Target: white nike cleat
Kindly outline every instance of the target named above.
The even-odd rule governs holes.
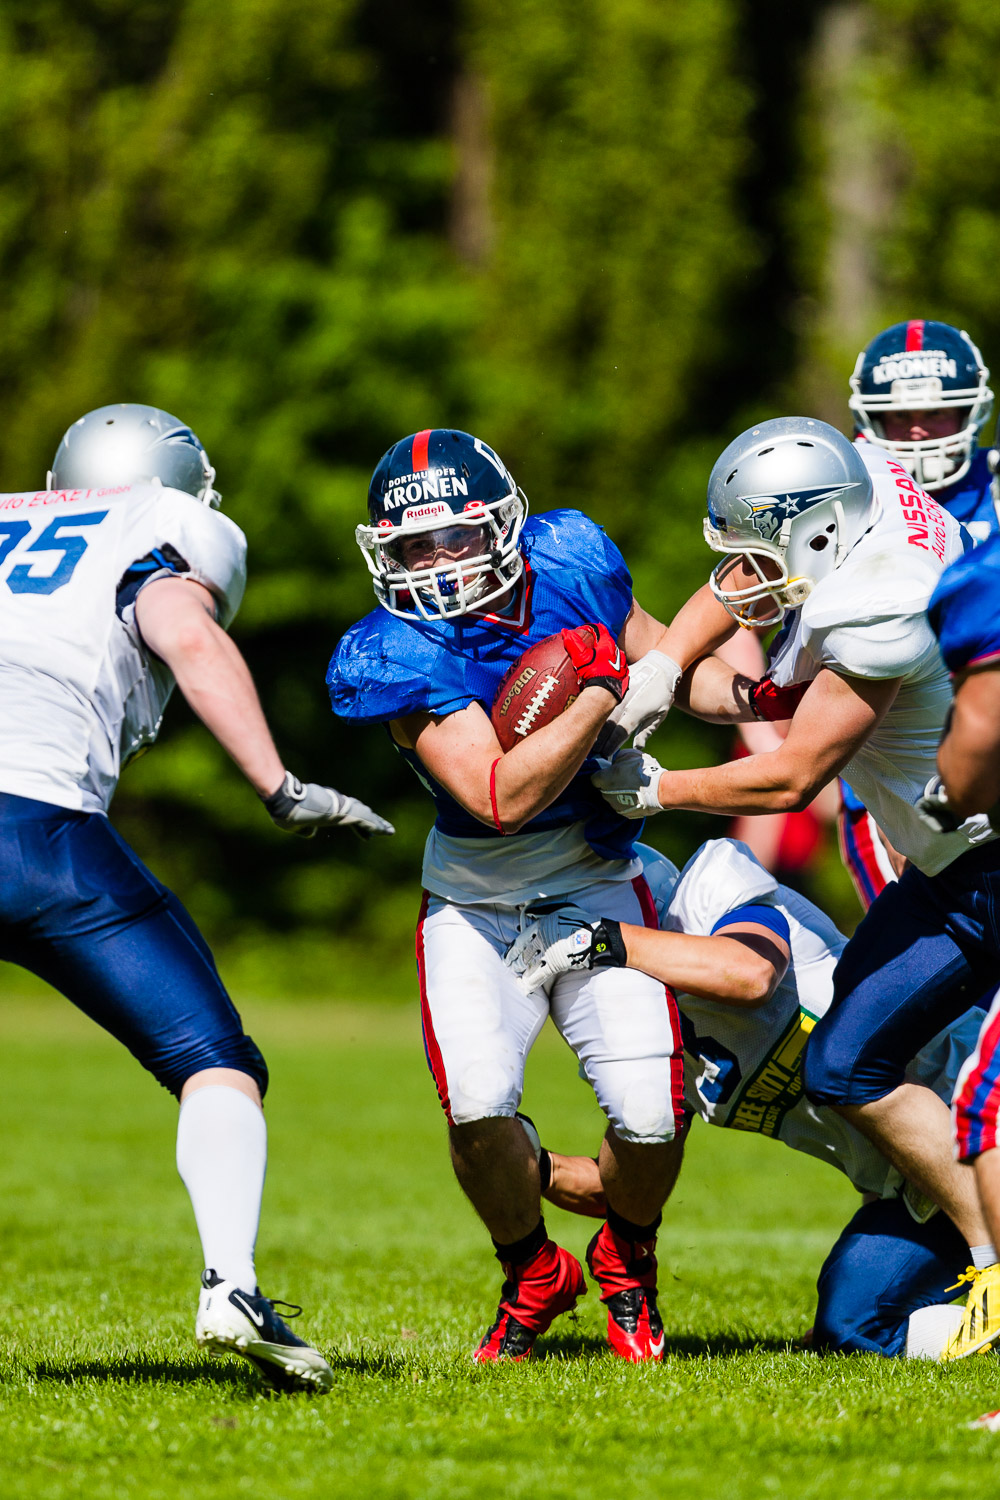
[[[203,1273],[196,1324],[197,1345],[217,1354],[232,1352],[247,1358],[273,1387],[286,1392],[301,1391],[326,1392],[333,1386],[333,1373],[325,1358],[314,1348],[295,1336],[275,1310],[275,1304],[257,1291],[250,1295],[232,1282],[220,1279],[212,1269]],[[298,1316],[302,1309],[282,1302],[291,1311],[285,1316]]]

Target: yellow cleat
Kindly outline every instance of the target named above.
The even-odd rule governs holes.
[[[982,1270],[971,1267],[959,1277],[956,1287],[965,1282],[972,1282],[961,1325],[947,1343],[941,1356],[943,1361],[960,1359],[976,1353],[986,1353],[1000,1338],[1000,1262]]]

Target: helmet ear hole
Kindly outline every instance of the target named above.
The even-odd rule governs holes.
[[[824,551],[829,544],[829,537],[826,535],[820,535],[811,539],[808,544],[811,550],[818,552]]]

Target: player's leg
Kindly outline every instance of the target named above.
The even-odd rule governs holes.
[[[571,1308],[586,1288],[579,1262],[549,1239],[540,1210],[540,1179],[535,1152],[515,1115],[521,1096],[526,1057],[549,1012],[545,994],[524,995],[502,956],[518,931],[515,912],[490,906],[463,908],[431,898],[425,900],[416,934],[425,1052],[448,1121],[451,1156],[457,1179],[491,1235],[505,1278],[495,1321],[474,1353],[478,1361],[525,1358],[556,1315]]]
[[[260,1051],[245,1033],[207,947],[181,903],[155,879],[102,816],[58,812],[41,804],[29,805],[15,825],[5,818],[6,837],[16,845],[20,871],[18,911],[7,908],[1,955],[28,968],[54,986],[126,1046],[181,1103],[177,1141],[177,1165],[191,1197],[206,1265],[197,1321],[199,1343],[237,1348],[277,1381],[325,1387],[333,1378],[322,1356],[293,1336],[258,1291],[254,1255],[266,1161],[266,1129],[260,1103],[268,1075]]]
[[[862,910],[867,911],[887,884],[894,882],[896,878],[887,852],[878,834],[877,827],[867,810],[853,795],[849,798],[842,796],[837,822],[838,839],[842,860],[855,888]]]
[[[974,1169],[980,1203],[989,1233],[990,1246],[1000,1245],[1000,1148],[998,1144],[998,1113],[1000,1109],[1000,996],[998,992],[983,1022],[974,1051],[967,1060],[956,1083],[953,1110],[958,1160]],[[1000,1267],[983,1247],[973,1258],[974,1278],[968,1296],[964,1320],[945,1356],[958,1359],[995,1343],[1000,1337]]]
[[[912,868],[880,894],[847,947],[835,972],[833,1005],[813,1031],[804,1059],[804,1086],[812,1102],[834,1107],[862,1131],[918,1190],[945,1209],[965,1239],[974,1247],[987,1239],[970,1171],[954,1162],[948,1109],[931,1090],[905,1080],[905,1067],[914,1055],[944,1026],[961,1014],[981,991],[981,967],[990,956],[978,950],[974,934],[962,934],[962,946],[945,899],[949,892],[942,875],[932,881]]]
[[[683,1065],[679,1016],[673,995],[661,984],[635,970],[607,969],[561,976],[552,990],[552,1017],[577,1057],[610,1123],[599,1156],[600,1179],[607,1204],[607,1220],[588,1248],[588,1261],[609,1311],[608,1334],[612,1348],[629,1360],[662,1358],[663,1332],[657,1305],[656,1237],[662,1208],[679,1172],[682,1157]],[[605,883],[586,892],[583,908],[624,921],[656,925],[655,910],[644,879],[631,883]]]
[[[900,1197],[865,1204],[855,1213],[832,1248],[820,1272],[813,1344],[817,1350],[902,1356],[906,1351],[911,1317],[926,1309],[943,1305],[968,1263],[969,1247],[947,1216],[939,1211],[922,1223],[915,1220]],[[938,1358],[943,1350],[948,1321],[954,1328],[954,1314],[949,1310],[945,1316],[933,1315],[939,1330]],[[931,1352],[923,1345],[920,1353]]]

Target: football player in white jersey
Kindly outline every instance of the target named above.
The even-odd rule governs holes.
[[[675,988],[682,1019],[687,1107],[709,1124],[760,1134],[837,1167],[867,1197],[834,1246],[821,1271],[813,1346],[845,1352],[942,1354],[945,1338],[961,1322],[961,1309],[939,1305],[968,1263],[969,1249],[949,1218],[919,1196],[855,1126],[828,1108],[811,1104],[802,1093],[801,1068],[810,1034],[831,1003],[835,965],[847,941],[820,909],[777,881],[739,840],[722,839],[704,843],[681,872],[657,852],[639,845],[645,877],[656,900],[661,930],[643,929],[605,919],[595,923],[571,906],[547,913],[527,927],[507,955],[528,991],[549,985],[563,972],[622,965],[641,969]],[[960,1067],[975,1045],[983,1012],[974,1007],[934,1038],[909,1065],[906,1075],[948,1102]],[[592,1158],[540,1153],[548,1200],[595,1217],[603,1211],[599,1174]]]
[[[119,1040],[180,1102],[176,1161],[192,1201],[205,1259],[195,1332],[200,1346],[241,1353],[281,1389],[327,1390],[333,1378],[324,1356],[294,1335],[257,1288],[254,1252],[266,1158],[266,1130],[260,1104],[268,1076],[262,1055],[244,1030],[204,941],[181,903],[148,871],[109,823],[106,813],[124,760],[155,738],[174,683],[244,773],[279,827],[309,834],[322,825],[345,825],[367,834],[393,831],[364,805],[329,788],[298,783],[278,757],[245,661],[225,632],[243,598],[246,539],[217,509],[214,474],[200,441],[183,423],[157,408],[123,403],[91,412],[69,427],[56,453],[46,490],[0,495],[0,959],[20,964],[52,984]]]
[[[834,1106],[871,1139],[915,1187],[946,1210],[970,1246],[974,1263],[996,1260],[967,1169],[952,1160],[948,1111],[930,1090],[907,1081],[904,1070],[916,1052],[985,990],[996,963],[998,938],[989,918],[993,889],[1000,886],[1000,846],[985,819],[972,819],[950,834],[934,836],[914,807],[935,767],[935,753],[951,699],[950,680],[923,610],[942,570],[965,550],[960,524],[921,490],[903,466],[870,444],[863,452],[827,424],[799,417],[767,421],[741,435],[722,453],[711,474],[706,539],[725,558],[676,618],[662,648],[689,670],[679,700],[698,716],[721,722],[762,715],[792,720],[781,748],[719,767],[667,772],[651,757],[628,751],[595,777],[612,806],[637,818],[665,807],[748,814],[801,806],[842,769],[909,867],[875,901],[837,965],[833,1005],[814,1030],[806,1060],[805,1087],[812,1102]],[[765,630],[784,621],[769,650],[770,678],[753,684],[710,655],[739,626]]]

